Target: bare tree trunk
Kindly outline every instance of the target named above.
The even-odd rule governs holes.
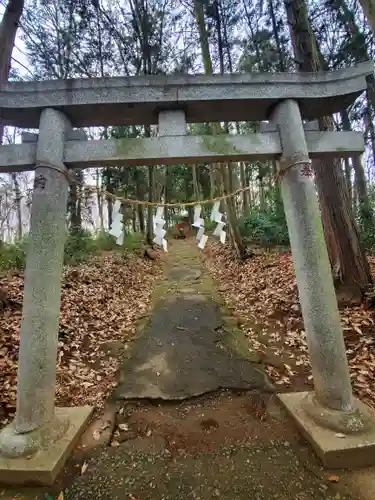
[[[169,203],[170,189],[170,171],[167,165],[164,168],[164,199],[165,203]],[[166,222],[165,224],[166,230],[167,230],[169,226],[169,222],[170,210],[166,205],[164,208],[164,218]]]
[[[98,168],[96,171],[96,191],[97,197],[98,211],[100,227],[100,231],[104,231],[104,223],[103,210],[103,206],[102,189],[100,185],[100,171]]]
[[[133,205],[132,208],[132,224],[133,232],[136,232],[137,230],[137,210],[135,205]]]
[[[134,179],[136,191],[136,196],[138,200],[144,200],[144,195],[145,195],[142,182],[142,175],[140,169],[141,168],[136,166],[134,169]],[[143,234],[145,233],[145,222],[144,209],[144,205],[137,204],[137,208],[140,232]]]
[[[147,208],[147,243],[152,246],[153,243],[153,207],[149,205]],[[148,201],[153,202],[154,179],[154,166],[149,164],[148,169]]]
[[[246,167],[244,162],[240,162],[240,173],[241,185],[241,189],[244,189],[248,187],[246,176],[246,170],[245,172]],[[249,208],[249,191],[247,190],[242,192],[243,209],[243,213],[247,212]]]
[[[193,185],[194,199],[197,200],[199,199],[199,190],[197,174],[197,165],[194,164],[191,166],[192,170]]]
[[[350,163],[349,158],[345,158],[344,161],[344,166],[345,176],[348,192],[350,203],[352,203],[353,199],[353,189],[351,177],[351,167]]]
[[[113,192],[113,188],[110,183],[110,179],[109,175],[107,175],[107,179],[106,190],[109,193],[106,197],[107,204],[107,208],[108,224],[109,229],[111,228],[113,221],[113,200],[112,196],[109,195]]]
[[[17,239],[21,239],[23,235],[22,217],[21,202],[21,194],[19,186],[19,184],[16,173],[12,173],[11,176],[13,181],[15,194],[15,200],[17,219]]]
[[[82,170],[75,171],[74,179],[70,185],[68,203],[68,213],[70,213],[70,227],[71,231],[78,231],[82,229],[82,210],[80,186],[83,180],[83,174]]]
[[[11,64],[11,58],[19,23],[22,13],[24,5],[24,0],[9,0],[0,25],[0,86],[8,80]],[[2,142],[4,127],[0,119],[0,146]]]
[[[361,222],[365,228],[369,228],[373,226],[373,215],[370,204],[368,195],[367,186],[365,175],[362,162],[361,156],[357,155],[352,158],[353,165],[355,173],[355,180],[357,188],[359,207]],[[341,116],[344,130],[349,131],[351,130],[351,126],[348,114],[346,110],[341,112]],[[351,185],[351,179],[350,181],[350,187]],[[350,196],[350,202],[352,201]]]
[[[373,214],[369,200],[365,175],[361,156],[354,156],[353,159],[353,164],[355,175],[355,184],[356,182],[358,200],[361,222],[365,228],[369,229],[373,227],[374,223],[374,219]]]
[[[210,195],[211,199],[215,197],[215,191],[216,193],[215,184],[215,176],[214,167],[213,165],[209,165],[209,169],[210,187]]]
[[[368,131],[370,139],[370,144],[372,155],[372,159],[375,164],[375,133],[373,120],[374,116],[373,110],[375,109],[375,99],[373,104],[372,102],[371,102],[369,96],[370,95],[368,91],[367,92],[367,98],[366,115],[365,115],[367,119]]]
[[[249,208],[252,206],[254,197],[253,190],[252,181],[252,177],[250,171],[249,166],[245,164],[245,169],[246,185],[249,186],[248,196]]]
[[[260,210],[265,212],[266,208],[265,192],[264,187],[263,170],[263,166],[259,166],[258,171],[258,180],[259,194],[259,198]]]
[[[204,16],[203,3],[199,0],[194,0],[194,5],[196,21],[198,30],[205,74],[212,75],[213,73],[213,67],[209,47],[208,38]],[[228,221],[233,239],[234,247],[236,251],[238,258],[243,259],[246,257],[246,249],[240,234],[238,230],[236,214],[233,201],[230,197],[226,202]],[[229,193],[231,184],[228,173],[228,165],[220,164],[219,171],[221,176],[223,193]],[[219,133],[221,130],[220,124],[214,124],[213,133]],[[222,56],[221,58],[221,65],[222,63]]]
[[[285,66],[283,58],[283,54],[281,45],[280,36],[280,30],[277,23],[275,13],[273,2],[273,0],[268,0],[269,7],[269,11],[271,19],[273,32],[275,39],[278,54],[279,58],[279,68],[278,68],[280,72],[284,72],[285,70]]]

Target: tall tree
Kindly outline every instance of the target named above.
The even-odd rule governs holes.
[[[360,300],[367,285],[372,282],[370,268],[360,241],[350,204],[347,188],[341,166],[339,161],[326,162],[316,161],[314,165],[316,182],[318,189],[323,218],[323,224],[332,267],[336,280],[336,284],[354,300]],[[306,72],[313,72],[322,70],[322,60],[309,22],[307,6],[304,0],[284,0],[288,20],[290,28],[296,63],[299,71]],[[319,122],[320,130],[333,130],[332,118],[326,117]]]
[[[361,5],[368,22],[371,27],[373,33],[375,34],[375,0],[358,0]]]
[[[372,59],[368,47],[368,38],[359,23],[355,11],[350,8],[346,0],[326,0],[326,5],[337,21],[340,27],[344,32],[342,47],[337,56],[338,64],[343,63],[346,65]],[[362,163],[358,156],[353,159],[353,164],[355,171],[359,198],[361,223],[365,226],[372,226],[373,222],[367,190],[365,175]],[[375,144],[373,130],[373,122],[372,118],[375,110],[375,79],[373,74],[367,76],[367,91],[366,96],[367,105],[364,111],[369,126],[368,131],[370,138],[368,142],[370,148],[372,152],[372,158],[375,162]],[[349,114],[345,111],[342,115],[342,121],[344,130],[350,130]]]
[[[24,7],[24,0],[9,0],[6,7],[0,26],[0,86],[8,80],[11,64],[11,58],[19,23]],[[0,120],[0,144],[1,146],[4,131],[4,127]]]
[[[202,2],[199,0],[194,0],[194,9],[199,36],[205,73],[209,75],[213,75],[213,67],[209,45],[208,35],[206,27],[204,10]],[[227,212],[229,225],[233,243],[238,257],[243,260],[246,256],[246,249],[243,241],[238,229],[237,218],[233,201],[230,197],[225,203]],[[219,168],[222,184],[222,189],[224,194],[230,194],[230,182],[228,170],[228,165],[223,164],[219,164]],[[220,124],[214,124],[212,131],[216,134],[221,132]]]

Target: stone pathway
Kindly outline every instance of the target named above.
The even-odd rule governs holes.
[[[238,499],[353,500],[359,497],[349,495],[343,483],[333,484],[323,470],[277,403],[272,387],[256,360],[242,356],[247,353],[246,342],[219,302],[215,285],[205,269],[194,240],[173,241],[166,262],[165,277],[156,288],[153,313],[147,318],[124,363],[115,397],[120,407],[113,439],[118,446],[98,449],[88,462],[87,471],[65,490],[65,500],[89,499],[180,500],[219,498],[234,500]]]
[[[225,388],[255,390],[265,392],[274,390],[261,369],[254,363],[225,346],[225,323],[219,305],[212,296],[213,284],[209,287],[208,277],[204,276],[198,258],[189,261],[190,265],[172,261],[184,254],[173,252],[167,267],[165,279],[160,283],[156,293],[158,297],[149,322],[133,345],[130,357],[125,361],[121,374],[121,380],[115,396],[119,399],[149,399],[180,400]],[[198,251],[189,243],[188,247],[176,246],[182,250],[189,249],[194,255]]]
[[[155,288],[153,309],[140,325],[138,335],[124,360],[117,389],[105,415],[93,422],[67,464],[63,474],[52,488],[0,489],[0,498],[7,500],[52,500],[57,498],[67,500],[206,500],[218,498],[228,500],[373,500],[372,472],[356,475],[354,482],[348,472],[323,470],[311,451],[278,403],[275,393],[260,364],[261,357],[248,352],[248,342],[237,328],[237,321],[229,315],[219,298],[215,284],[204,267],[199,250],[192,239],[172,242],[166,259],[164,277]],[[93,439],[93,428],[102,431],[102,440]],[[332,482],[332,476],[337,476],[338,483]],[[89,441],[97,448],[90,449]]]

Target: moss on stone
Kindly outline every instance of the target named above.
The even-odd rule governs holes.
[[[343,423],[345,428],[350,432],[354,433],[358,432],[362,432],[366,430],[370,427],[372,423],[370,418],[362,413],[357,407],[354,411],[348,414],[344,414],[343,419]]]
[[[217,135],[209,136],[200,136],[204,147],[208,150],[214,153],[221,155],[231,155],[245,154],[243,151],[235,147],[229,139],[227,135]]]
[[[145,147],[145,139],[139,138],[135,139],[121,138],[116,140],[115,145],[116,143],[116,153],[117,157],[122,158],[137,157],[141,157],[144,151]]]

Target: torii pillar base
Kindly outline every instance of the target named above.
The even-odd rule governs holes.
[[[326,421],[326,425],[331,423],[331,428],[319,424],[319,407],[316,405],[316,418],[312,417],[311,407],[306,410],[306,402],[312,393],[304,392],[279,394],[278,397],[284,407],[297,425],[301,433],[310,444],[326,468],[334,468],[352,469],[375,464],[375,424],[373,423],[367,426],[366,430],[358,433],[346,433],[331,429],[336,425],[343,428],[343,412],[331,410],[330,415],[321,415]],[[365,415],[375,423],[375,411],[355,398],[355,406],[361,415]],[[348,419],[356,416],[348,414]]]
[[[29,433],[18,435],[19,439],[27,439],[31,444],[34,440],[38,448],[37,452],[29,457],[25,456],[17,458],[8,458],[0,454],[0,483],[15,486],[25,485],[34,486],[49,486],[53,484],[55,480],[62,470],[67,459],[76,445],[92,414],[93,408],[85,406],[83,407],[55,408],[55,418],[57,423],[52,425],[47,429],[38,429]],[[54,429],[54,425],[59,425],[59,422],[68,422],[68,427],[62,435],[58,433],[58,428]],[[16,440],[17,436],[11,423],[10,425],[2,431],[13,435]],[[57,439],[53,440],[53,434],[58,434]]]

